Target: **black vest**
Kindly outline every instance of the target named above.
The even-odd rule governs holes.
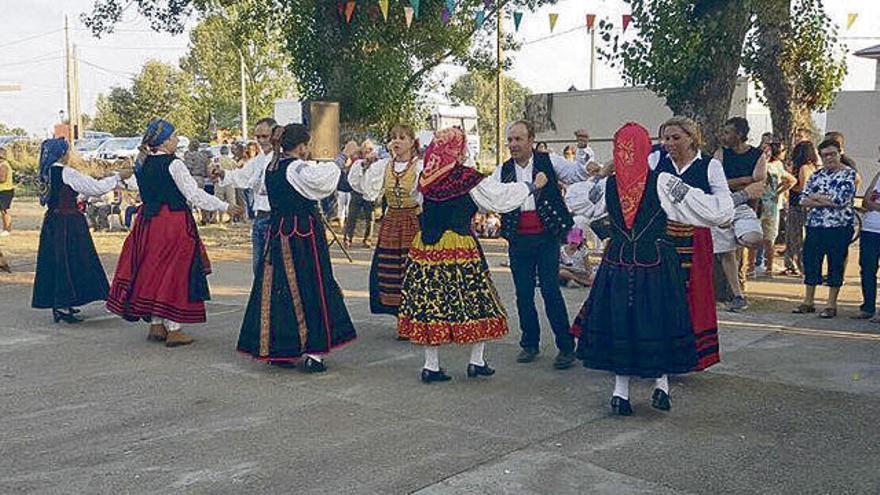
[[[77,210],[77,199],[78,193],[69,186],[63,182],[63,167],[59,166],[51,166],[49,173],[49,191],[46,205],[50,211],[56,210],[59,211],[72,211]]]
[[[708,170],[712,157],[703,155],[692,163],[685,172],[684,174],[679,175],[676,168],[668,154],[660,160],[655,170],[658,172],[667,172],[682,179],[687,185],[701,189],[707,194],[711,194],[711,189],[708,176]]]
[[[136,168],[135,173],[138,183],[139,191],[143,204],[142,215],[146,218],[151,218],[157,215],[161,209],[162,205],[167,205],[171,211],[183,211],[188,210],[187,200],[177,187],[169,171],[169,166],[177,158],[172,154],[147,156],[142,166]]]
[[[463,236],[472,236],[472,220],[478,208],[468,193],[454,199],[438,202],[425,199],[422,208],[422,212],[419,217],[422,242],[427,245],[432,245],[437,243],[448,230]]]
[[[662,243],[667,249],[674,250],[674,243],[667,233],[667,217],[662,207],[656,191],[658,172],[649,172],[644,191],[632,228],[627,230],[614,175],[606,181],[606,201],[608,213],[610,240],[605,252],[604,258],[612,263],[630,266],[652,266],[658,264],[661,258]]]
[[[562,242],[574,224],[573,219],[566,205],[559,189],[558,181],[548,153],[534,152],[533,157],[533,180],[538,173],[543,172],[548,178],[548,184],[535,193],[536,210],[545,230],[544,235],[551,236]],[[518,236],[517,232],[521,213],[521,208],[501,215],[502,223],[499,235],[510,241]],[[511,159],[502,165],[501,178],[503,183],[511,183],[517,181],[515,160]]]
[[[296,190],[287,180],[287,168],[294,162],[294,158],[285,158],[279,161],[276,170],[266,170],[265,184],[273,218],[297,216],[305,217],[317,214],[318,202],[305,197]]]

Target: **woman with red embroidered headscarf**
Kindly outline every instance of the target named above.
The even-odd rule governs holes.
[[[493,283],[482,251],[471,229],[472,218],[479,208],[504,213],[517,209],[533,193],[547,184],[547,177],[539,173],[533,184],[517,183],[505,184],[483,176],[468,164],[466,138],[461,128],[449,128],[437,132],[426,152],[418,189],[423,197],[423,210],[419,222],[420,230],[413,240],[404,277],[398,319],[399,337],[425,347],[426,360],[421,375],[423,383],[446,381],[451,379],[439,365],[438,345],[451,343],[472,344],[470,361],[467,370],[468,377],[491,376],[495,371],[487,365],[483,355],[486,340],[500,338],[508,332],[506,315]]]
[[[567,204],[575,213],[599,222],[596,230],[606,232],[610,240],[590,293],[572,327],[572,333],[579,338],[577,353],[585,367],[615,372],[616,382],[611,403],[613,412],[624,416],[632,414],[628,392],[629,376],[656,379],[651,406],[661,410],[670,410],[667,374],[693,371],[698,361],[697,345],[675,245],[667,232],[667,221],[674,221],[705,227],[720,225],[732,221],[733,209],[721,206],[717,198],[687,184],[672,174],[648,170],[648,160],[651,144],[648,132],[639,124],[627,123],[614,136],[614,176],[595,183],[583,183],[570,186],[566,198]]]

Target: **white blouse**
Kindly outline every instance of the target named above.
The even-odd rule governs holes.
[[[470,190],[469,194],[480,209],[501,213],[507,213],[522,207],[522,205],[531,197],[530,188],[523,182],[503,183],[491,177],[487,177]]]
[[[227,211],[229,204],[208,193],[201,187],[197,183],[182,160],[175,158],[169,166],[169,172],[177,188],[192,205],[200,209],[210,211]],[[139,188],[136,177],[134,175],[123,183],[131,189],[138,190]]]
[[[62,167],[62,181],[73,189],[78,193],[88,197],[96,197],[104,195],[121,185],[120,177],[117,174],[98,180],[84,174],[70,167],[60,163],[54,163],[52,167]]]
[[[221,187],[231,185],[240,189],[251,189],[254,194],[254,209],[258,211],[270,211],[271,209],[269,204],[264,181],[266,167],[272,162],[273,152],[265,153],[261,151],[260,154],[253,158],[242,166],[241,168],[225,171],[224,177],[219,184]]]
[[[688,186],[678,177],[664,172],[659,175],[656,188],[663,209],[670,220],[699,227],[710,227],[723,225],[732,221],[734,212],[730,195],[707,194],[700,189]],[[607,215],[607,208],[605,194],[607,177],[595,182],[585,182],[574,184],[568,187],[566,195],[566,204],[575,214],[583,216],[592,221]]]
[[[337,164],[333,162],[309,162],[297,159],[287,166],[286,177],[289,184],[295,188],[299,193],[308,199],[317,201],[333,194],[336,190],[341,173]]]
[[[349,170],[348,177],[349,183],[353,189],[361,193],[366,201],[372,202],[378,200],[381,196],[385,186],[384,181],[386,174],[386,169],[392,158],[385,158],[374,163],[369,167],[365,171],[360,160],[354,163]],[[422,203],[422,196],[418,189],[418,180],[423,168],[423,160],[416,160],[415,165],[416,180],[410,195],[420,204]],[[393,166],[396,173],[401,173],[406,169],[410,162],[404,161],[402,162],[394,162]]]

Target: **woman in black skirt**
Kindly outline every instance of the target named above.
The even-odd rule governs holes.
[[[274,160],[266,170],[265,183],[271,208],[270,225],[266,232],[267,240],[264,254],[258,264],[257,271],[241,329],[237,349],[260,361],[292,368],[304,355],[303,368],[309,372],[322,372],[327,369],[322,356],[356,338],[356,333],[343,300],[342,292],[333,275],[325,231],[318,204],[319,200],[335,192],[340,174],[340,168],[333,162],[319,164],[305,161],[310,157],[308,129],[298,124],[289,124],[278,134],[280,127],[273,130]]]
[[[615,134],[614,149],[615,176],[596,182],[586,182],[570,186],[566,198],[569,206],[575,213],[599,222],[610,239],[590,293],[572,327],[572,333],[579,337],[577,352],[585,367],[615,372],[616,382],[611,403],[613,413],[623,415],[632,414],[628,390],[630,376],[656,379],[651,406],[663,410],[670,410],[667,375],[686,373],[693,370],[697,362],[697,348],[678,256],[674,245],[667,233],[667,219],[699,226],[716,226],[732,221],[733,208],[729,198],[720,199],[689,186],[672,174],[649,171],[647,159],[651,146],[648,132],[638,124],[628,123]]]
[[[55,322],[79,323],[83,320],[78,316],[76,307],[95,301],[106,300],[109,288],[107,278],[96,251],[85,217],[77,207],[77,194],[88,196],[101,196],[121,185],[121,181],[131,176],[131,171],[124,171],[101,180],[96,180],[83,174],[68,166],[69,145],[63,138],[46,140],[42,143],[40,155],[40,179],[43,187],[40,200],[47,208],[41,230],[32,302],[32,308],[52,309]]]

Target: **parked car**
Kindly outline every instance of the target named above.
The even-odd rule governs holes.
[[[75,140],[74,147],[79,153],[83,160],[89,161],[95,159],[97,156],[97,151],[100,146],[107,138],[100,138],[94,139],[89,138],[85,139]]]
[[[92,139],[99,139],[103,140],[107,138],[113,137],[112,133],[99,131],[85,130],[83,134],[83,139],[89,140]]]
[[[104,160],[114,160],[128,158],[134,159],[139,152],[138,148],[142,141],[142,137],[115,137],[109,138],[100,145],[95,152],[96,158]]]

